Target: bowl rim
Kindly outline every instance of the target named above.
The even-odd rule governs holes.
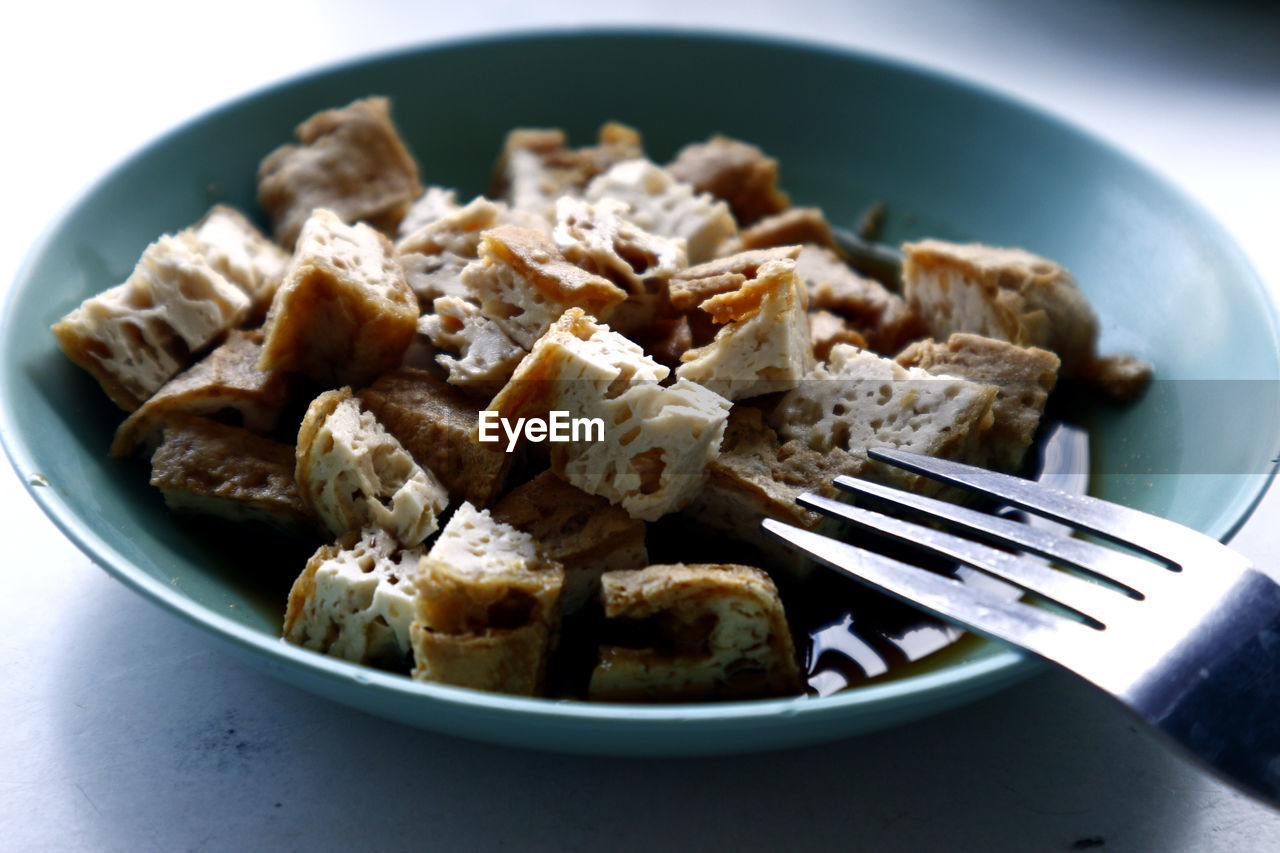
[[[785,49],[886,68],[942,88],[956,89],[1051,123],[1054,129],[1083,140],[1159,182],[1207,232],[1216,247],[1229,251],[1248,277],[1240,284],[1262,299],[1273,341],[1280,332],[1276,304],[1249,259],[1222,225],[1179,185],[1120,148],[1038,104],[965,77],[905,59],[818,40],[729,29],[641,26],[553,27],[474,34],[388,48],[344,58],[271,81],[190,116],[115,163],[63,206],[23,256],[0,310],[0,430],[0,443],[27,492],[56,527],[95,563],[143,597],[175,615],[269,664],[282,659],[309,675],[362,685],[467,709],[481,709],[506,715],[627,724],[794,720],[798,726],[817,717],[840,716],[855,708],[915,698],[923,704],[933,695],[964,685],[975,689],[998,678],[1003,686],[1041,669],[1042,661],[1012,648],[994,648],[977,659],[954,661],[936,670],[868,684],[823,697],[804,695],[773,699],[681,704],[596,703],[574,700],[522,697],[412,680],[298,647],[242,624],[186,596],[180,589],[148,575],[111,546],[51,488],[34,479],[39,469],[14,407],[9,375],[13,360],[9,343],[19,298],[30,286],[36,265],[69,218],[116,176],[198,125],[231,113],[260,98],[350,70],[427,53],[493,47],[516,43],[609,38],[618,39],[716,41]],[[1238,511],[1216,529],[1202,531],[1225,541],[1237,532],[1257,506],[1276,474],[1276,468],[1241,485],[1235,497]]]

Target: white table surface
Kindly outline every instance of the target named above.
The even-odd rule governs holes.
[[[130,593],[69,544],[40,513],[6,464],[0,474],[4,593],[0,604],[0,849],[179,850],[422,848],[495,849],[836,846],[874,851],[1267,851],[1280,849],[1280,817],[1208,779],[1166,752],[1104,700],[1064,676],[1043,674],[994,697],[916,724],[820,747],[736,758],[660,761],[571,758],[474,744],[392,724],[307,695],[242,664],[204,636]],[[1280,14],[1261,3],[955,2],[568,2],[467,4],[224,2],[213,4],[11,4],[6,10],[0,68],[3,103],[0,280],[5,288],[38,232],[94,178],[154,135],[230,97],[330,60],[427,40],[519,28],[607,23],[671,23],[793,35],[904,58],[993,85],[1055,111],[1148,163],[1194,196],[1226,225],[1273,288],[1280,283]],[[1280,498],[1271,496],[1234,543],[1258,562],[1273,566],[1280,555]]]

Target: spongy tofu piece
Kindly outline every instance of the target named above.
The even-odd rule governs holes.
[[[580,195],[589,180],[618,162],[644,156],[641,136],[632,127],[609,121],[600,127],[597,146],[570,149],[563,131],[558,129],[518,128],[508,134],[494,176],[494,196],[509,201],[513,208],[549,220],[553,218],[556,201],[563,195]]]
[[[388,432],[371,412],[363,410],[348,386],[323,393],[311,402],[299,431],[296,455],[296,478],[303,501],[336,537],[372,525],[388,530],[403,546],[417,545],[437,529],[437,518],[449,504],[449,494],[433,473],[422,468],[392,434]]]
[[[708,193],[696,191],[692,185],[675,179],[668,171],[646,159],[635,159],[618,163],[588,184],[584,194],[587,200],[597,202],[607,197],[629,204],[629,219],[646,231],[665,237],[685,239],[688,263],[697,264],[714,257],[720,244],[737,234],[737,224],[726,203],[716,199]]]
[[[808,290],[810,309],[826,310],[845,318],[865,339],[866,347],[880,354],[895,354],[907,340],[924,333],[919,320],[901,296],[891,292],[878,281],[859,275],[830,249],[816,245],[805,245],[796,259],[796,270]]]
[[[606,572],[602,578],[602,597],[607,620],[628,623],[653,636],[653,645],[638,647],[603,645],[590,682],[590,699],[618,701],[677,701],[754,698],[799,693],[801,688],[794,646],[778,591],[769,576],[759,569],[743,565],[673,564]]]
[[[861,348],[867,348],[865,338],[849,324],[845,318],[827,310],[811,310],[808,315],[809,321],[810,339],[815,359],[826,360],[832,347],[838,343],[845,343]]]
[[[757,277],[761,267],[772,262],[797,259],[801,252],[801,246],[789,246],[739,252],[692,266],[675,274],[668,285],[668,297],[671,307],[678,311],[691,311],[711,297],[740,289],[746,282]]]
[[[787,209],[789,202],[787,195],[778,188],[778,162],[753,145],[721,135],[714,135],[705,142],[689,144],[682,148],[667,168],[677,180],[690,184],[699,192],[707,192],[727,202],[736,220],[743,225],[749,225],[764,217]]]
[[[1021,249],[927,240],[904,244],[903,293],[938,340],[957,332],[967,332],[1026,346],[1035,346],[1055,352],[1061,360],[1064,375],[1074,375],[1093,361],[1099,328],[1096,316],[1071,274],[1059,264]]]
[[[834,497],[833,477],[842,474],[858,476],[866,465],[866,459],[837,449],[822,454],[797,441],[781,442],[774,430],[764,423],[762,411],[744,403],[733,407],[718,457],[708,465],[708,481],[682,515],[708,529],[732,536],[758,550],[771,568],[799,578],[809,574],[813,564],[763,530],[761,520],[771,517],[806,529],[824,531],[833,526],[824,522],[824,517],[797,504],[797,497],[806,491]]]
[[[414,679],[520,695],[538,695],[543,689],[548,658],[557,638],[564,571],[559,564],[542,558],[531,536],[493,519],[488,512],[464,502],[456,511],[420,564],[413,581],[418,591],[416,615],[410,629],[415,658]]]
[[[231,283],[240,288],[251,299],[253,319],[260,320],[267,310],[282,279],[290,258],[289,254],[267,238],[240,211],[225,205],[215,205],[194,225],[180,232],[175,237],[202,256]]]
[[[665,238],[648,232],[626,219],[628,206],[622,202],[606,198],[594,203],[579,198],[561,197],[556,206],[556,221],[552,235],[554,241],[567,260],[584,269],[608,279],[628,294],[626,300],[612,311],[609,318],[610,326],[629,336],[649,329],[661,307],[668,281],[678,271],[687,266],[684,240]]]
[[[232,330],[225,341],[197,363],[169,381],[128,417],[117,429],[111,452],[115,457],[129,455],[141,447],[152,449],[168,419],[181,415],[215,416],[227,412],[235,412],[240,424],[250,431],[263,434],[274,428],[289,397],[290,377],[282,373],[260,371],[255,366],[261,351],[262,334],[259,330],[250,331]]]
[[[791,245],[814,245],[827,248],[834,248],[836,244],[831,227],[821,209],[814,207],[796,207],[764,218],[741,231],[734,247],[739,251]]]
[[[414,253],[431,255],[448,252],[458,256],[477,258],[481,232],[498,224],[501,209],[499,205],[481,196],[477,196],[465,205],[436,218],[397,240],[395,249],[398,254]]]
[[[456,296],[442,296],[434,299],[432,312],[422,315],[417,327],[437,348],[447,351],[437,354],[436,360],[448,373],[448,382],[469,392],[490,396],[495,393],[505,384],[527,353],[526,349],[512,340],[498,323],[483,314],[479,306],[469,300]]]
[[[369,97],[352,102],[345,107],[318,112],[294,129],[300,145],[282,145],[262,160],[258,172],[258,203],[272,217],[275,240],[290,250],[314,208],[330,209],[344,222],[364,221],[391,234],[414,201],[423,193],[415,161],[400,137],[390,115],[390,101],[383,97]]]
[[[410,368],[400,368],[383,375],[370,386],[357,393],[361,402],[422,466],[437,477],[451,496],[484,508],[492,503],[503,488],[512,457],[499,445],[479,442],[477,432],[479,402],[422,370]]]
[[[462,271],[462,282],[476,294],[483,313],[496,322],[509,337],[523,347],[529,348],[567,308],[577,307],[600,319],[606,318],[611,310],[626,299],[628,293],[602,277],[588,272],[566,260],[552,240],[541,232],[516,226],[499,226],[483,233],[479,247],[480,258]]]
[[[917,367],[938,374],[952,375],[995,386],[998,390],[992,409],[993,424],[985,434],[975,464],[1016,472],[1032,442],[1049,395],[1056,383],[1060,361],[1053,353],[1034,347],[1025,347],[985,337],[956,332],[944,344],[928,339],[911,344],[896,357],[896,361],[906,367]]]
[[[731,402],[698,384],[682,379],[667,388],[659,384],[670,371],[644,354],[637,345],[576,309],[568,310],[537,343],[489,407],[502,418],[545,417],[549,411],[565,411],[571,418],[598,419],[603,427],[575,440],[551,443],[552,468],[574,486],[619,504],[634,517],[651,521],[686,505],[704,482],[706,463],[715,458]]]
[[[803,282],[796,275],[793,260],[770,261],[759,268],[755,277],[737,289],[705,300],[700,307],[723,326],[710,344],[684,352],[675,374],[680,378],[694,381],[730,400],[738,400],[791,389],[810,371],[814,363]]]
[[[415,333],[419,312],[416,298],[409,286],[386,238],[365,224],[347,225],[333,212],[318,208],[307,221],[283,282],[276,295],[264,325],[265,340],[258,368],[302,373],[322,384],[364,384],[398,364]]]
[[[416,594],[412,578],[424,553],[422,547],[404,548],[387,532],[374,527],[348,534],[335,544],[323,546],[316,551],[290,589],[282,634],[287,641],[337,658],[408,674],[412,665],[410,629],[416,610]]]
[[[562,609],[566,613],[576,612],[597,594],[600,574],[610,569],[643,567],[649,563],[645,542],[646,524],[601,497],[589,494],[571,485],[551,471],[545,471],[534,479],[514,489],[495,505],[492,511],[494,520],[508,524],[531,535],[542,554],[564,566],[565,580]]]
[[[236,427],[199,417],[177,417],[166,424],[162,441],[151,457],[151,484],[162,491],[167,505],[175,511],[209,515],[236,521],[260,521],[292,533],[314,531],[314,517],[301,499],[296,483],[293,447]]]
[[[436,185],[429,185],[412,204],[398,225],[396,235],[398,240],[404,238],[425,226],[460,209],[455,190]]]
[[[407,283],[424,310],[436,299],[445,296],[467,299],[471,297],[471,290],[461,282],[461,273],[473,259],[446,251],[438,254],[406,253],[397,255]]]
[[[219,338],[248,314],[251,300],[184,241],[164,235],[146,249],[126,282],[87,299],[51,328],[65,354],[96,378],[110,398],[125,411],[133,411],[190,362],[192,356]]]
[[[845,344],[833,346],[827,363],[817,365],[806,380],[783,396],[768,419],[784,443],[794,440],[821,454],[839,450],[864,459],[868,447],[889,446],[937,457],[972,459],[993,419],[991,409],[998,390],[993,386],[935,374],[916,368],[905,368],[891,360]],[[920,479],[907,474],[901,482],[915,484]]]

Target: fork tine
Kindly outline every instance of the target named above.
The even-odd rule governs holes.
[[[1118,543],[1137,548],[1174,565],[1181,566],[1181,547],[1201,549],[1207,542],[1219,547],[1217,540],[1159,517],[1087,496],[1071,494],[1027,480],[960,463],[892,448],[872,448],[867,452],[871,457],[941,481],[987,495],[1047,517],[1101,535]]]
[[[1035,653],[1068,666],[1093,647],[1103,633],[1071,619],[1015,601],[1007,601],[993,595],[979,592],[962,582],[772,519],[761,522],[766,531],[804,551],[830,567],[856,578],[908,603],[960,624],[978,633],[1021,646]]]
[[[1158,588],[1176,576],[1166,571],[1164,566],[1081,539],[1061,535],[1055,532],[873,482],[840,475],[833,480],[837,487],[904,507],[1003,544],[1034,553],[1046,558],[1070,565],[1126,590],[1135,597],[1142,597],[1143,592]]]
[[[965,563],[1070,609],[1091,622],[1093,627],[1102,627],[1123,616],[1126,607],[1134,601],[1118,591],[1055,569],[1037,559],[1004,551],[942,531],[820,496],[806,493],[796,499],[803,505],[934,554]]]

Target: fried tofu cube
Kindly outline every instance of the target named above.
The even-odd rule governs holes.
[[[561,610],[567,614],[579,610],[598,593],[600,575],[609,569],[643,567],[649,563],[645,542],[646,525],[607,500],[576,488],[551,471],[545,471],[534,479],[514,489],[495,505],[492,511],[494,520],[508,524],[531,535],[543,555],[563,566],[566,577]]]
[[[778,161],[765,155],[761,148],[717,134],[705,142],[686,145],[667,168],[677,180],[690,184],[699,192],[707,192],[728,203],[736,220],[742,225],[749,225],[767,216],[786,210],[790,203],[787,194],[778,189]]]
[[[682,701],[753,698],[793,694],[801,691],[794,645],[777,588],[765,572],[743,565],[674,564],[606,572],[601,579],[605,618],[653,638],[650,646],[603,645],[590,681],[589,698],[610,701]]]
[[[183,241],[166,235],[147,247],[129,278],[122,284],[89,298],[51,327],[65,355],[96,378],[110,398],[125,411],[133,411],[190,362],[192,356],[214,342],[249,313],[250,298],[210,265],[209,261]]]
[[[707,463],[715,458],[731,403],[716,393],[683,379],[668,387],[659,384],[670,371],[644,354],[640,347],[575,308],[567,311],[539,340],[489,407],[499,418],[546,417],[548,412],[563,411],[571,417],[599,423],[599,429],[587,429],[585,435],[550,444],[552,469],[576,487],[620,505],[635,518],[652,521],[689,503],[703,483]]]
[[[174,511],[208,515],[236,521],[259,521],[292,533],[314,531],[314,517],[302,500],[296,484],[293,447],[236,427],[199,417],[180,417],[166,423],[162,441],[151,457],[151,484],[162,491],[167,505]]]
[[[292,249],[300,232],[315,208],[329,209],[345,223],[362,221],[391,234],[412,204],[423,193],[416,164],[391,119],[389,100],[381,96],[357,100],[344,107],[318,112],[294,130],[300,145],[284,144],[265,157],[258,169],[258,202],[272,218],[275,239],[286,249]]]
[[[732,401],[792,389],[814,365],[803,282],[796,276],[794,261],[784,260],[766,263],[758,269],[756,276],[736,290],[713,296],[699,306],[722,326],[711,344],[684,352],[676,372],[677,377],[695,382]]]
[[[678,271],[688,265],[683,241],[651,234],[626,219],[627,205],[612,199],[603,199],[593,204],[582,199],[562,197],[556,205],[556,222],[552,235],[554,241],[567,260],[584,269],[608,279],[627,293],[627,298],[608,315],[611,327],[630,337],[649,328],[661,308],[668,281]]]
[[[932,239],[903,245],[906,256],[903,269],[904,297],[912,303],[934,337],[941,340],[956,332],[967,332],[1024,346],[1032,346],[1050,350],[1061,359],[1063,375],[1073,376],[1094,361],[1098,329],[1097,317],[1069,271],[1058,264],[1021,249],[993,247],[979,244],[955,244]]]
[[[867,348],[866,341],[860,333],[851,327],[846,319],[830,311],[825,310],[809,311],[810,340],[815,359],[826,360],[832,347],[838,343],[845,343],[860,348]]]
[[[632,127],[609,121],[599,129],[597,146],[569,149],[564,131],[558,129],[518,128],[508,134],[494,176],[494,197],[508,200],[513,208],[551,221],[557,200],[564,195],[580,195],[589,180],[619,162],[644,156],[641,136]]]
[[[830,224],[819,207],[796,207],[764,218],[741,231],[735,247],[738,251],[795,245],[813,245],[831,249],[837,247]]]
[[[320,394],[310,404],[298,434],[296,462],[296,478],[303,501],[336,537],[374,525],[388,531],[404,546],[416,546],[437,529],[437,518],[449,504],[448,492],[431,471],[424,469],[370,411],[364,411],[348,386]]]
[[[801,253],[801,246],[790,246],[745,251],[701,263],[676,273],[670,281],[668,298],[672,309],[684,312],[693,310],[711,297],[740,289],[748,281],[757,277],[761,267],[771,262],[796,259]]]
[[[542,558],[532,537],[463,502],[420,563],[413,580],[418,593],[416,615],[410,629],[415,658],[414,679],[519,695],[538,695],[543,691],[548,658],[557,638],[564,571],[559,564]]]
[[[792,439],[821,454],[837,450],[865,459],[868,447],[889,446],[933,456],[970,461],[979,451],[984,434],[994,421],[991,411],[998,390],[994,386],[946,376],[938,376],[919,368],[905,368],[894,361],[844,343],[833,346],[826,364],[819,364],[799,386],[784,395],[770,414],[769,422],[784,444]],[[921,478],[879,464],[898,481],[917,486]]]
[[[512,458],[500,445],[480,443],[477,433],[478,417],[482,404],[424,371],[411,368],[400,368],[383,375],[371,386],[357,393],[360,401],[418,462],[437,477],[450,495],[483,508],[489,505],[502,490]]]
[[[880,354],[895,354],[907,340],[924,333],[919,320],[901,297],[887,289],[878,281],[859,275],[831,250],[817,245],[805,245],[796,259],[796,270],[808,290],[810,309],[829,311],[846,319],[851,327],[863,336],[867,348]]]
[[[668,171],[645,159],[635,159],[619,163],[594,179],[587,185],[584,195],[588,201],[597,202],[608,197],[629,205],[628,218],[645,231],[664,237],[685,239],[688,263],[698,264],[715,256],[721,243],[737,235],[737,224],[727,204],[706,193],[697,192],[692,185],[675,179]]]
[[[232,330],[224,342],[200,361],[165,384],[118,427],[111,451],[113,456],[126,456],[141,448],[153,449],[167,420],[180,415],[215,416],[234,411],[241,425],[253,433],[266,434],[274,428],[288,400],[291,383],[289,377],[281,373],[260,371],[255,366],[261,351],[262,333],[258,331]]]
[[[416,591],[411,580],[423,555],[422,547],[404,548],[389,533],[376,527],[348,534],[336,544],[321,546],[309,560],[289,592],[283,631],[284,639],[296,645],[357,663],[408,674],[413,664],[410,629],[416,610]]]
[[[321,383],[363,385],[384,372],[397,366],[415,333],[419,314],[418,303],[386,238],[363,223],[347,226],[332,211],[317,209],[307,221],[284,279],[265,321],[265,339],[259,369],[299,372]]]
[[[448,252],[458,256],[473,258],[477,257],[480,238],[482,232],[498,224],[503,207],[478,195],[466,205],[445,213],[396,241],[395,249],[398,254],[414,253],[432,255]]]
[[[995,386],[998,390],[992,408],[993,422],[973,463],[1012,472],[1017,471],[1034,437],[1050,393],[1055,387],[1060,361],[1053,353],[1034,347],[1025,347],[977,335],[955,333],[944,344],[928,339],[913,343],[896,357],[896,361],[906,367],[917,367],[933,373],[955,376]]]
[[[418,328],[438,349],[447,350],[436,355],[436,360],[448,373],[448,382],[470,393],[492,396],[507,382],[527,353],[526,349],[512,340],[498,323],[483,314],[479,306],[469,300],[455,296],[441,296],[434,300],[432,312],[419,318]]]
[[[480,258],[462,271],[462,282],[476,294],[483,313],[497,323],[510,338],[528,349],[568,307],[578,307],[599,319],[604,319],[614,307],[626,299],[627,293],[606,279],[588,272],[566,260],[552,240],[540,232],[515,226],[499,226],[483,233],[480,244]]]
[[[199,222],[175,235],[208,261],[210,265],[250,298],[252,305],[251,320],[256,323],[264,316],[284,275],[291,256],[265,236],[240,211],[225,205],[214,205]]]

